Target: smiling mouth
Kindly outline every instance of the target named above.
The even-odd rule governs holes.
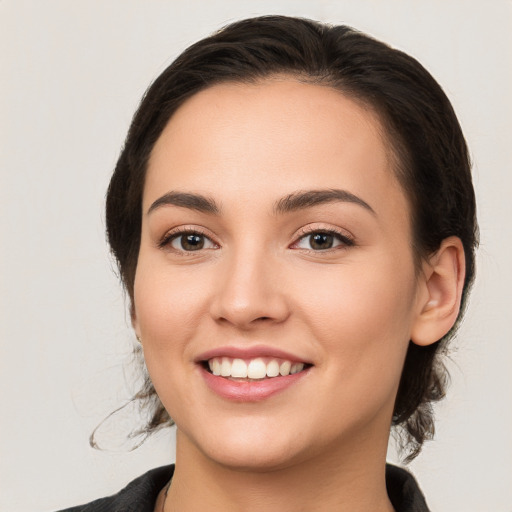
[[[206,361],[203,361],[203,366],[207,371],[215,376],[225,377],[230,380],[243,381],[258,381],[291,375],[302,372],[312,365],[300,362],[294,362],[285,359],[271,358],[264,358],[260,357],[246,360],[238,358],[222,357],[214,357]]]

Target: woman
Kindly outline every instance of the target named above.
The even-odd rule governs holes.
[[[135,116],[107,194],[107,234],[131,302],[132,321],[151,379],[139,395],[155,407],[149,429],[177,423],[177,465],[148,472],[115,496],[69,510],[226,511],[278,510],[425,511],[428,507],[414,479],[406,471],[384,464],[391,424],[403,435],[405,457],[413,458],[433,432],[432,402],[444,396],[444,370],[440,356],[461,315],[473,277],[476,240],[475,202],[465,141],[450,103],[434,79],[414,59],[345,26],[332,27],[301,19],[273,16],[240,21],[188,48],[149,88]]]

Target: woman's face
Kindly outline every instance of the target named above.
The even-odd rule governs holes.
[[[229,466],[248,468],[274,468],[350,450],[385,450],[395,397],[411,331],[419,313],[420,279],[416,277],[411,244],[411,229],[408,202],[394,175],[389,151],[376,115],[331,88],[278,78],[251,85],[221,84],[194,95],[176,112],[154,147],[149,164],[143,199],[142,236],[134,289],[134,327],[142,339],[147,366],[160,399],[178,426],[180,442],[202,456]]]

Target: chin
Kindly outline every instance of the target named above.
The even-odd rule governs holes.
[[[285,450],[279,453],[267,450],[248,449],[243,453],[225,452],[221,454],[215,452],[210,455],[211,460],[220,465],[231,470],[242,472],[263,473],[278,471],[294,465],[298,462],[299,457],[293,457]]]
[[[247,428],[225,431],[220,435],[210,435],[215,432],[223,432],[219,430],[212,430],[204,436],[198,436],[193,442],[198,450],[211,461],[224,467],[243,472],[266,472],[282,469],[294,464],[306,457],[300,456],[304,452],[299,445],[297,435],[293,433],[275,435],[275,429],[257,429]]]

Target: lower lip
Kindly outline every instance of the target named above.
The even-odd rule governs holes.
[[[245,402],[254,402],[264,400],[291,387],[304,377],[309,372],[309,368],[295,374],[264,379],[260,381],[236,381],[223,377],[214,375],[203,368],[201,368],[202,375],[208,387],[215,393],[221,397],[232,401]]]

